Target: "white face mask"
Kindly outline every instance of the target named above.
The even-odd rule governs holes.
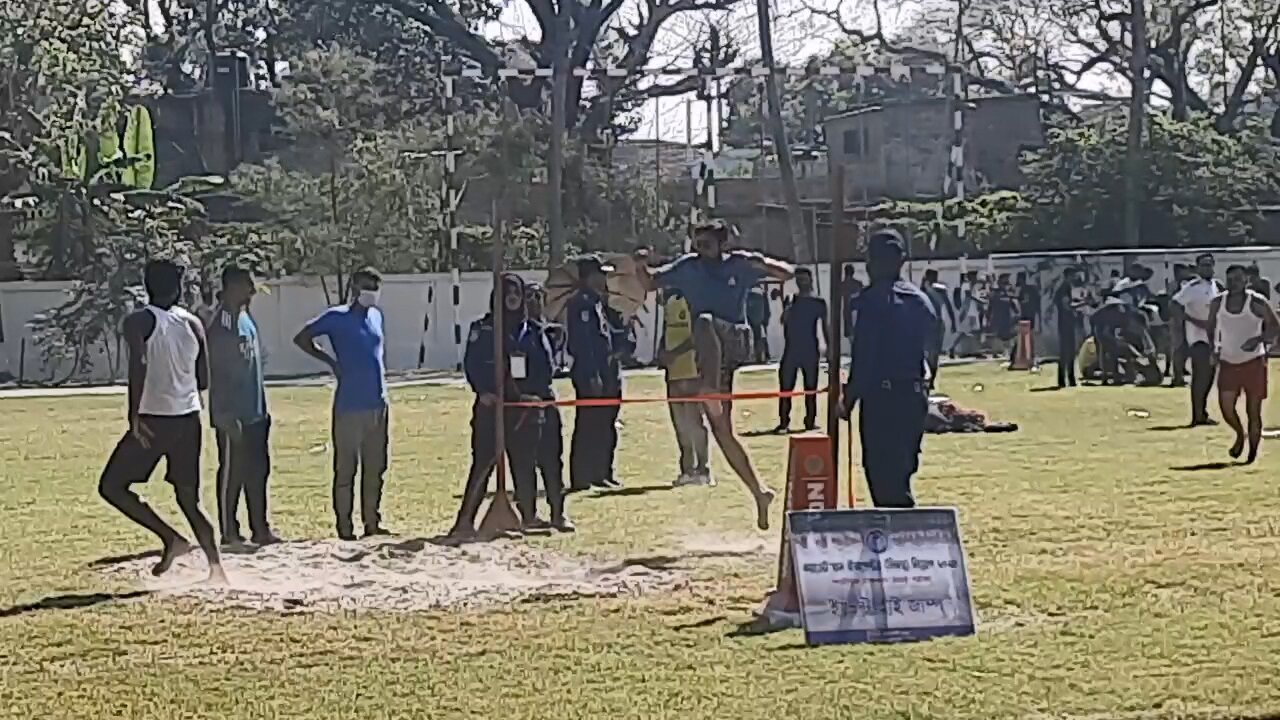
[[[379,302],[380,294],[380,290],[369,290],[365,289],[360,291],[357,298],[357,302],[362,306],[367,308],[376,306]]]

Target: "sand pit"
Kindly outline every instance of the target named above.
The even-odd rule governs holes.
[[[231,585],[217,588],[203,582],[208,568],[202,553],[198,551],[180,559],[164,577],[156,578],[149,573],[155,558],[132,560],[105,568],[112,576],[125,577],[158,594],[199,599],[223,606],[282,612],[338,612],[358,610],[417,611],[450,608],[483,608],[535,600],[622,596],[670,590],[686,586],[689,580],[683,571],[625,563],[593,564],[513,540],[449,547],[418,539],[378,542],[302,541],[262,548],[251,554],[226,554],[223,559]]]

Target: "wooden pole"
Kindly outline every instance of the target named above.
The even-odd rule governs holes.
[[[841,349],[844,319],[847,313],[846,302],[847,289],[842,283],[846,227],[844,208],[844,195],[845,175],[843,165],[837,164],[832,166],[831,185],[831,232],[829,240],[829,257],[831,300],[830,330],[828,334],[828,383],[827,428],[830,439],[832,473],[839,473],[840,408],[841,404],[840,388],[842,356]]]
[[[499,215],[499,200],[495,197],[492,204],[492,219],[494,226],[492,245],[492,276],[494,300],[492,309],[494,326],[493,341],[495,394],[497,398],[495,405],[494,458],[497,483],[494,497],[481,523],[480,529],[483,534],[496,535],[519,530],[522,525],[512,506],[506,486],[506,458],[505,411],[507,368],[504,346],[506,331],[504,326],[505,304],[505,293],[502,281],[505,253],[504,227]]]

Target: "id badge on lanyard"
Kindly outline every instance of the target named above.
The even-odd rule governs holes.
[[[513,380],[523,380],[527,378],[527,360],[525,355],[520,353],[512,353],[510,356],[510,369]]]

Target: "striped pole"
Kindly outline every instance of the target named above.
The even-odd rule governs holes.
[[[450,269],[453,337],[455,348],[455,372],[462,369],[463,348],[460,312],[461,281],[459,267],[458,244],[457,210],[462,195],[454,186],[456,171],[456,155],[462,152],[454,147],[455,118],[454,114],[455,76],[443,75],[444,95],[445,136],[444,167],[441,196],[444,204],[445,228],[448,238],[448,262]]]
[[[955,199],[959,205],[965,201],[965,170],[963,122],[965,101],[965,81],[963,68],[958,66],[954,69],[952,86],[953,110],[952,116],[953,140],[950,161],[950,170],[955,179]],[[962,210],[957,220],[957,240],[963,249],[966,235],[965,218]]]

